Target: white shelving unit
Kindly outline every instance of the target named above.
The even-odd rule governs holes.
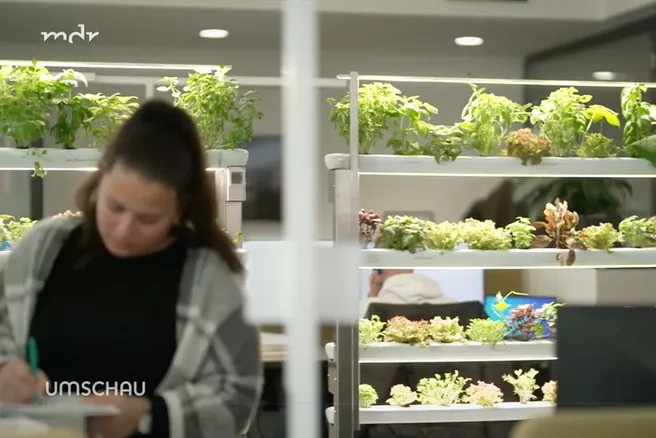
[[[543,402],[530,402],[526,404],[521,404],[517,402],[502,403],[492,408],[486,408],[478,406],[465,404],[446,407],[427,405],[414,405],[407,408],[381,405],[359,410],[360,424],[393,424],[402,423],[406,424],[417,423],[451,423],[477,421],[516,421],[553,415],[554,407],[551,403]],[[331,407],[326,410],[326,418],[330,424],[335,424],[335,409]]]
[[[429,347],[420,347],[403,344],[382,342],[370,344],[360,347],[359,356],[359,363],[416,363],[427,362],[431,363],[448,362],[512,361],[520,357],[524,360],[537,361],[547,361],[556,359],[555,346],[554,342],[546,340],[542,341],[522,342],[517,341],[511,342],[503,342],[495,345],[491,345],[473,342],[446,344],[431,343]],[[325,348],[327,357],[331,361],[336,360],[336,343],[328,343]]]
[[[462,344],[432,344],[427,348],[389,343],[358,345],[358,327],[351,322],[338,322],[335,343],[326,344],[326,352],[330,361],[329,384],[335,396],[335,406],[326,410],[326,418],[332,426],[332,436],[336,438],[351,438],[361,424],[426,423],[500,421],[515,421],[552,415],[554,406],[547,402],[515,403],[502,403],[492,408],[484,408],[465,404],[445,407],[419,405],[403,408],[383,405],[389,394],[379,394],[379,404],[365,409],[358,408],[359,363],[485,362],[496,361],[543,361],[556,360],[555,343],[550,341],[506,342],[491,346],[470,342]],[[656,170],[645,160],[630,158],[587,159],[577,158],[545,158],[540,165],[522,165],[520,160],[510,157],[461,156],[453,162],[437,163],[432,156],[358,155],[358,105],[357,98],[360,81],[449,83],[456,84],[476,83],[485,84],[568,86],[563,82],[519,81],[483,79],[363,76],[354,72],[337,78],[349,80],[350,108],[350,122],[349,154],[327,154],[324,162],[334,176],[335,245],[356,245],[358,241],[357,213],[361,207],[359,197],[359,178],[366,175],[459,177],[529,177],[656,178]],[[556,258],[565,251],[553,249],[490,251],[458,250],[442,253],[438,251],[423,251],[413,254],[385,249],[361,249],[359,268],[510,269],[562,269],[566,271],[579,269],[656,267],[656,250],[623,248],[610,251],[577,251],[575,264],[563,267]],[[623,87],[631,84],[591,82],[585,86]],[[647,88],[655,88],[656,84],[650,83]]]
[[[379,249],[372,249],[362,250],[361,257],[361,268],[385,268],[389,269],[398,268],[420,268],[481,269],[562,269],[642,267],[652,267],[656,258],[656,249],[643,249],[619,248],[609,252],[597,250],[582,251],[576,252],[576,260],[573,265],[565,267],[558,262],[557,255],[567,255],[567,250],[545,249],[494,251],[460,250],[442,253],[438,251],[422,251],[414,254],[398,251]]]
[[[245,167],[248,161],[248,151],[239,149],[235,150],[217,150],[207,151],[208,171],[213,172],[218,199],[219,216],[227,231],[232,235],[242,231],[242,204],[245,200],[246,190]],[[50,148],[45,150],[45,154],[39,156],[38,160],[46,171],[91,171],[95,169],[101,154],[98,150],[89,148],[73,149],[58,149]],[[32,170],[36,159],[29,150],[6,147],[0,147],[0,170]]]
[[[632,178],[653,178],[654,169],[646,160],[630,158],[567,158],[545,157],[539,166],[523,165],[518,159],[510,157],[476,157],[462,156],[452,162],[437,163],[433,157],[423,156],[367,155],[361,155],[358,160],[359,175],[439,176],[506,177],[598,177],[602,178],[628,176]],[[324,160],[328,170],[350,170],[350,161],[349,154],[336,153],[327,155]]]
[[[242,231],[242,205],[246,196],[246,178],[245,169],[249,156],[248,151],[241,149],[234,150],[206,150],[208,171],[213,173],[218,200],[219,217],[228,232],[232,235]],[[0,144],[0,170],[33,170],[35,161],[39,161],[46,171],[94,171],[101,154],[99,150],[91,148],[67,149],[44,148],[38,150],[46,152],[35,157],[32,149],[18,149]],[[152,97],[159,77],[132,76],[128,73],[138,70],[167,71],[178,71],[185,75],[187,71],[192,71],[197,68],[213,68],[208,66],[169,64],[138,64],[67,62],[39,61],[39,64],[54,69],[71,68],[89,70],[115,69],[126,72],[126,74],[111,76],[104,76],[93,73],[84,73],[90,82],[114,85],[145,85],[147,98]],[[270,86],[280,86],[265,78],[242,78],[242,83],[247,86],[249,82],[263,83]],[[15,61],[1,60],[0,65],[25,65],[26,61]]]

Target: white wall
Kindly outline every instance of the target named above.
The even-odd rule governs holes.
[[[436,220],[459,220],[474,201],[492,190],[499,179],[461,178],[457,179],[395,178],[372,177],[362,179],[362,206],[379,211],[428,210],[433,212]],[[233,66],[233,74],[243,76],[278,76],[280,69],[279,55],[274,52],[213,52],[157,50],[130,48],[90,46],[6,47],[0,46],[0,59],[19,59],[34,58],[43,60],[196,63],[221,63]],[[353,70],[370,74],[495,77],[520,78],[522,73],[522,60],[518,58],[473,58],[465,56],[454,58],[437,57],[427,53],[423,55],[407,55],[400,53],[323,53],[321,60],[321,76],[330,77]],[[400,85],[402,92],[418,95],[440,108],[439,123],[449,124],[459,120],[461,110],[469,96],[469,87],[462,85]],[[46,214],[55,213],[72,207],[72,196],[76,186],[83,176],[75,172],[57,173],[51,172],[45,180]],[[28,214],[28,177],[10,176],[0,173],[0,204],[5,212],[20,215]],[[261,107],[266,116],[255,127],[257,135],[281,134],[280,89],[258,89],[262,98]],[[326,97],[341,97],[344,91],[334,89],[321,92],[321,155],[333,152],[347,151],[345,144],[336,134],[329,122],[329,107],[325,102]],[[330,238],[332,234],[332,208],[327,199],[328,172],[321,161],[316,164],[322,183],[318,195],[321,205],[321,238]],[[279,225],[245,224],[245,233],[248,239],[276,238],[280,232]],[[94,85],[88,92],[118,92],[144,97],[138,88],[117,87],[110,89],[106,86],[99,90]],[[490,91],[504,94],[512,99],[521,100],[523,91],[518,87],[499,87]],[[419,192],[427,195],[416,196]]]

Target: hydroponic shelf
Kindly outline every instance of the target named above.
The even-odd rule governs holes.
[[[359,155],[359,174],[435,176],[509,177],[593,177],[606,178],[615,177],[656,178],[656,170],[647,160],[631,158],[565,158],[547,157],[538,165],[522,165],[519,159],[512,157],[478,157],[462,156],[451,162],[437,163],[433,157],[427,156],[366,155]],[[329,170],[350,169],[350,158],[348,154],[330,154],[325,157],[325,164]]]
[[[484,344],[477,342],[472,342],[445,344],[433,343],[428,347],[421,347],[404,344],[383,342],[364,345],[359,348],[359,363],[409,363],[468,362],[507,361],[543,361],[556,359],[555,346],[554,342],[546,340],[535,340],[526,342],[512,341],[499,343],[495,345]],[[336,343],[328,343],[325,348],[328,360],[335,360],[336,354]]]
[[[490,422],[499,421],[519,421],[541,417],[547,417],[553,415],[555,408],[553,404],[546,402],[530,402],[524,405],[518,402],[500,403],[494,407],[486,408],[475,405],[463,404],[445,407],[430,405],[419,405],[407,407],[399,407],[384,405],[377,405],[359,410],[360,424],[397,424],[420,423]],[[329,407],[325,413],[329,423],[334,425],[335,407]]]
[[[557,260],[557,254],[566,255],[568,250],[544,249],[494,251],[458,250],[445,252],[435,251],[420,251],[414,254],[407,252],[382,249],[366,249],[361,251],[361,268],[384,268],[391,269],[398,268],[473,269],[530,269],[623,268],[656,267],[656,248],[637,249],[629,248],[618,248],[609,252],[598,250],[576,251],[576,260],[572,266],[562,266]]]
[[[90,170],[95,168],[101,155],[99,150],[91,148],[69,149],[46,148],[42,149],[18,149],[10,147],[0,147],[0,170],[33,170],[35,162],[39,162],[44,169],[49,170]],[[206,150],[206,156],[208,169],[213,169],[231,167],[245,167],[248,161],[249,154],[247,150],[238,149],[234,150]]]

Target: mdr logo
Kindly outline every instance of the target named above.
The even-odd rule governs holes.
[[[68,33],[62,31],[56,32],[41,32],[44,42],[51,39],[56,41],[57,40],[68,41],[68,43],[74,43],[76,39],[79,41],[89,42],[99,35],[99,32],[86,31],[86,28],[84,24],[79,24],[78,26],[79,30],[74,32]]]

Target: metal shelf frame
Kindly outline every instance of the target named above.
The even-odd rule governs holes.
[[[359,390],[358,389],[360,378],[358,324],[351,321],[338,321],[336,325],[336,337],[335,360],[329,362],[329,388],[334,396],[334,420],[330,427],[331,438],[352,438],[360,428]],[[351,72],[348,84],[350,99],[350,120],[357,122],[350,124],[349,155],[350,165],[348,169],[332,170],[334,222],[334,238],[336,246],[357,244],[359,237],[359,226],[357,220],[360,202],[359,195],[359,127],[357,121],[359,116],[358,93],[360,83],[357,72]]]
[[[403,157],[382,155],[359,156],[358,93],[361,82],[377,81],[409,83],[416,82],[457,84],[480,83],[484,84],[550,86],[576,86],[574,81],[537,81],[457,78],[437,78],[359,75],[356,71],[346,75],[338,75],[338,79],[347,81],[350,100],[350,133],[348,154],[331,154],[325,158],[331,177],[330,197],[333,204],[335,245],[357,245],[359,240],[358,212],[360,208],[359,191],[359,176],[369,174],[410,175],[464,175],[464,169],[478,177],[498,176],[499,170],[495,169],[495,175],[486,175],[485,170],[492,164],[503,163],[511,171],[513,167],[518,177],[538,177],[543,171],[554,176],[567,174],[584,164],[587,171],[580,177],[627,177],[619,174],[623,170],[634,177],[656,178],[656,171],[645,162],[635,159],[595,160],[573,159],[544,159],[549,166],[530,168],[520,168],[508,158],[489,157],[479,158],[466,157],[460,162],[442,164],[437,168],[432,157]],[[370,412],[359,409],[360,357],[357,323],[337,321],[335,343],[330,345],[333,360],[329,361],[328,386],[334,397],[334,409],[330,409],[331,438],[352,438],[360,428],[361,416]],[[625,265],[654,265],[652,253],[630,250],[618,251],[622,255],[634,257],[639,255],[650,263],[632,260],[615,267],[629,267]],[[598,87],[618,88],[632,84],[621,82],[587,82],[580,84]],[[441,259],[423,263],[427,267],[456,268],[467,260],[459,260],[448,266],[442,266]],[[377,255],[375,249],[363,252],[358,268],[362,267],[368,255]],[[387,254],[398,259],[413,258],[403,253]],[[595,251],[582,255],[582,259],[600,257]],[[533,268],[545,266],[546,261],[535,259]],[[609,169],[610,164],[620,164],[626,169]],[[595,269],[595,263],[590,262],[580,268]],[[390,362],[386,356],[369,362]],[[389,406],[375,407],[382,412],[388,412]],[[412,267],[419,267],[416,260],[408,260]],[[656,83],[648,83],[646,88],[656,88]],[[610,265],[610,260],[601,260],[601,265]],[[549,415],[551,408],[545,407],[543,414]],[[534,259],[542,253],[531,252]],[[509,265],[519,269],[515,260]],[[377,267],[381,263],[377,262],[369,265]],[[422,406],[417,411],[431,409]],[[394,422],[388,418],[379,422]],[[463,251],[451,256],[456,257],[462,255]],[[377,251],[384,255],[390,251]],[[362,423],[371,423],[366,418]],[[423,363],[430,358],[422,358]],[[423,417],[422,422],[429,421]]]

